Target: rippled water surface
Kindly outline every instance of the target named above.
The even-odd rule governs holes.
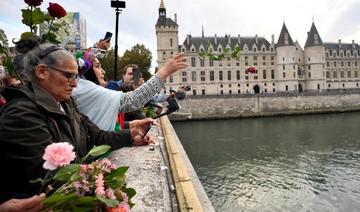
[[[229,120],[178,122],[173,123],[177,133],[213,205],[217,211],[360,211],[360,113],[346,113],[340,114],[315,115]]]

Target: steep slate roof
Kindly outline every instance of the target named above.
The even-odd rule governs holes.
[[[157,27],[164,26],[171,27],[169,26],[178,27],[178,24],[171,19],[166,17],[166,9],[163,0],[161,0],[159,10],[159,17],[155,26]]]
[[[307,40],[305,45],[305,49],[306,47],[317,46],[322,46],[323,44],[320,36],[315,26],[314,22],[313,21],[311,28],[309,33],[308,31],[308,35]]]
[[[249,50],[252,50],[253,45],[255,44],[257,48],[258,51],[260,51],[263,43],[266,49],[266,50],[270,50],[270,44],[265,38],[261,37],[257,37],[257,44],[256,41],[256,37],[240,37],[240,44],[238,41],[238,37],[230,37],[230,44],[228,43],[229,39],[228,35],[227,35],[223,37],[216,37],[217,41],[217,43],[215,43],[215,36],[209,37],[194,37],[190,36],[189,41],[189,45],[187,42],[187,37],[184,41],[182,45],[186,48],[186,51],[190,51],[190,48],[193,44],[196,49],[197,52],[202,44],[205,49],[206,52],[210,46],[210,43],[213,47],[213,51],[214,49],[216,51],[218,46],[221,45],[222,48],[226,48],[229,45],[232,51],[236,46],[240,46],[241,51],[242,50],[244,49],[244,45],[246,44]]]
[[[342,50],[346,53],[349,49],[353,54],[353,51],[357,51],[359,55],[360,51],[360,45],[356,43],[352,44],[353,43],[340,43],[342,44],[329,42],[324,42],[323,45],[324,45],[326,50],[332,51],[336,50],[338,54],[340,50]]]
[[[166,17],[160,16],[159,17],[157,21],[156,26],[156,27],[165,26],[171,26],[178,27],[178,24],[171,19]]]
[[[284,22],[279,36],[279,37],[278,41],[276,45],[277,47],[288,46],[293,46],[294,44],[294,43],[291,37],[289,32],[288,31],[286,26]],[[286,33],[288,37],[288,43],[285,42],[285,39],[286,35],[285,37]]]

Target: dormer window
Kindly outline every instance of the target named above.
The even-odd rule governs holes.
[[[193,48],[192,47],[191,52],[194,52],[196,50]]]
[[[257,50],[256,46],[254,49],[253,47],[253,51],[256,52]]]

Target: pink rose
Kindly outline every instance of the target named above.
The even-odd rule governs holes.
[[[72,145],[66,142],[61,142],[59,143],[54,143],[47,146],[44,153],[43,158],[45,161],[44,165],[43,163],[43,168],[50,170],[54,170],[58,168],[60,166],[68,165],[71,161],[75,159],[75,154],[73,150],[74,148]]]
[[[65,16],[66,16],[67,13],[66,12],[64,8],[58,4],[56,3],[49,3],[49,7],[47,8],[50,16],[54,18],[61,18]]]

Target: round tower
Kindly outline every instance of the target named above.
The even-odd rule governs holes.
[[[283,24],[276,47],[277,58],[276,79],[277,83],[276,88],[277,92],[297,92],[299,88],[298,86],[297,67],[296,54],[297,56],[296,47],[286,27],[285,22]]]
[[[326,89],[325,61],[325,48],[323,44],[319,34],[313,22],[309,33],[307,39],[304,49],[304,65],[306,84],[306,89],[314,91],[322,91]]]

